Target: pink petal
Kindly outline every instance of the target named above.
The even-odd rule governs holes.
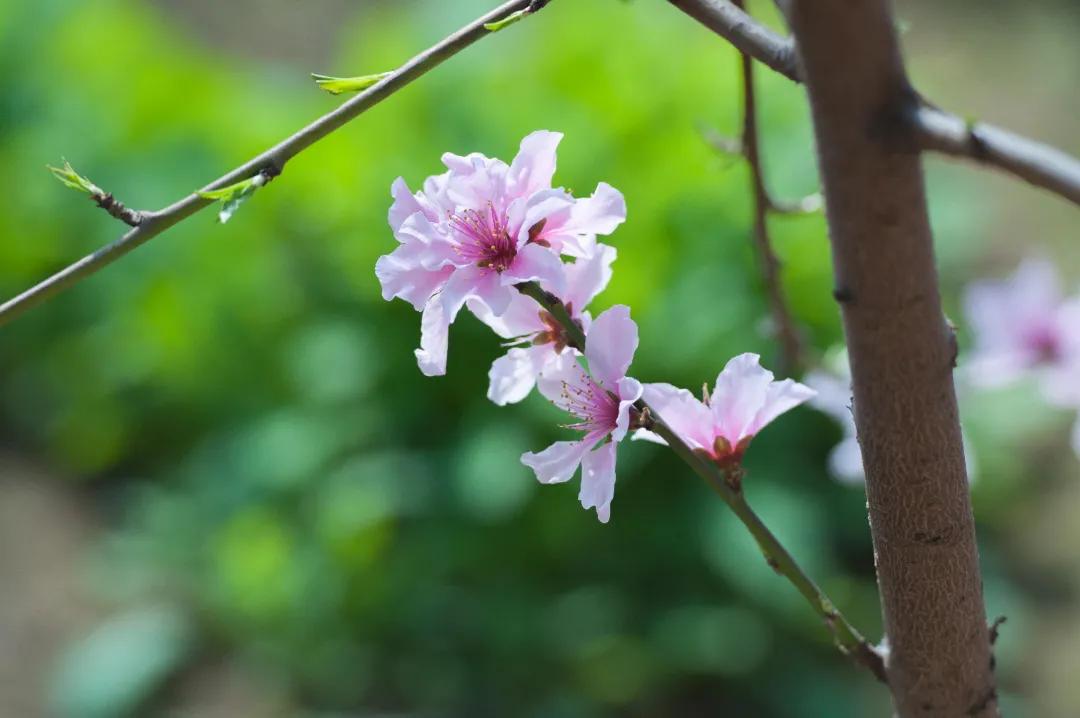
[[[471,296],[488,307],[493,315],[498,316],[507,311],[513,298],[517,294],[516,290],[502,284],[498,273],[488,270],[480,270],[483,272],[474,286]]]
[[[609,235],[626,219],[626,204],[622,193],[606,183],[600,182],[590,198],[580,199],[575,203],[568,228],[579,234],[594,234]]]
[[[399,177],[392,183],[391,194],[394,200],[388,212],[388,222],[395,232],[407,218],[413,214],[424,211],[414,195],[403,178]]]
[[[624,305],[615,305],[598,316],[592,324],[587,335],[585,352],[592,376],[607,389],[612,391],[616,389],[619,379],[624,377],[631,363],[638,344],[638,331],[636,323],[630,318],[630,309]]]
[[[442,155],[441,160],[451,173],[456,173],[462,175],[469,175],[487,170],[495,160],[488,158],[482,154],[474,152],[464,156],[454,154],[454,153],[447,152]]]
[[[471,299],[467,305],[474,315],[487,325],[499,336],[505,339],[510,339],[527,336],[548,329],[540,319],[541,306],[531,297],[514,292],[507,308],[501,315],[497,316],[493,314],[486,304]]]
[[[965,312],[975,341],[971,356],[963,363],[973,383],[983,386],[996,386],[1018,379],[1025,370],[1041,360],[1039,345],[1045,337],[1056,341],[1060,330],[1055,321],[1061,300],[1061,294],[1057,274],[1052,264],[1045,260],[1038,259],[1024,261],[1011,278],[1000,281],[993,280],[974,283],[965,294]]]
[[[438,225],[434,224],[422,213],[414,213],[404,220],[395,233],[395,237],[406,250],[416,263],[430,270],[437,270],[450,265],[467,266],[468,262],[462,259],[455,251],[454,246],[449,237]]]
[[[519,250],[510,265],[502,274],[502,284],[507,285],[530,281],[538,281],[543,288],[560,296],[565,292],[566,280],[564,265],[557,255],[551,249],[535,244],[527,244]]]
[[[498,274],[490,269],[473,266],[456,269],[446,283],[441,295],[452,321],[466,300],[473,299],[485,305],[495,317],[506,311],[514,294],[512,289],[501,285]]]
[[[525,209],[525,215],[519,231],[518,240],[519,246],[529,239],[529,230],[543,221],[543,229],[536,238],[541,239],[548,243],[554,252],[561,253],[562,241],[560,229],[569,221],[575,199],[561,188],[538,191],[528,199]]]
[[[599,520],[603,523],[608,523],[610,516],[610,505],[614,495],[616,475],[616,443],[608,442],[585,455],[581,461],[582,475],[579,499],[584,509],[595,508]]]
[[[779,382],[774,382],[768,386],[763,404],[751,423],[745,430],[745,435],[755,435],[763,428],[781,414],[805,402],[814,396],[816,392],[812,389],[789,378]]]
[[[540,372],[549,359],[554,359],[553,347],[547,346],[532,346],[523,348],[512,348],[503,356],[493,362],[489,375],[490,382],[487,396],[491,401],[500,406],[521,401],[526,397],[535,385]]]
[[[715,435],[724,437],[733,446],[750,433],[747,431],[764,404],[773,374],[759,365],[759,354],[745,353],[731,359],[718,376],[710,402],[714,420]]]
[[[583,441],[557,441],[539,453],[527,452],[521,456],[522,463],[533,470],[538,480],[544,484],[562,483],[570,479],[581,463],[583,458],[593,444]]]
[[[634,403],[642,396],[643,388],[640,382],[630,377],[624,377],[618,381],[617,385],[619,400],[619,409],[615,429],[612,433],[613,442],[619,442],[624,438],[629,428],[630,410]]]
[[[714,438],[712,434],[713,416],[708,407],[693,396],[691,392],[665,383],[650,383],[643,386],[643,398],[646,403],[671,429],[678,436],[692,448],[711,451]]]
[[[446,189],[446,197],[458,208],[484,209],[491,202],[499,211],[504,210],[508,202],[506,194],[506,178],[509,168],[504,162],[475,153],[463,158],[453,155],[444,155],[443,161],[451,170]]]
[[[585,308],[608,284],[612,276],[612,264],[617,256],[616,248],[598,243],[590,256],[579,258],[571,264],[566,265],[565,270],[567,287],[562,299],[572,305],[576,313],[580,314]]]
[[[448,333],[451,320],[447,316],[441,296],[436,294],[428,302],[424,309],[421,324],[421,338],[420,347],[415,352],[419,368],[425,376],[440,376],[446,374],[446,365],[448,345]]]
[[[563,136],[561,133],[546,131],[535,131],[522,140],[519,152],[512,162],[508,175],[508,185],[511,195],[517,197],[529,195],[543,189],[550,189],[552,180],[556,167],[556,153],[557,147]]]
[[[396,297],[402,298],[419,311],[423,309],[428,300],[447,280],[454,270],[451,266],[432,271],[421,267],[410,255],[410,248],[402,245],[392,253],[381,257],[376,262],[375,271],[382,288],[382,297],[388,301]]]
[[[588,257],[594,252],[597,234],[610,234],[626,217],[625,201],[620,193],[609,185],[601,182],[591,197],[577,200],[561,189],[543,190],[532,196],[529,201],[528,211],[522,230],[526,230],[544,220],[544,227],[539,237],[548,242],[556,252],[579,257]]]

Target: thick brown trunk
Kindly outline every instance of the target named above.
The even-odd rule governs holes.
[[[833,253],[837,299],[841,304],[852,369],[855,417],[866,471],[869,514],[887,637],[890,644],[887,678],[900,716],[994,716],[998,714],[974,529],[952,374],[956,347],[941,308],[920,158],[905,138],[905,118],[915,101],[905,76],[888,0],[793,0],[788,11],[813,116]]]

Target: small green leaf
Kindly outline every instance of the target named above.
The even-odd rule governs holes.
[[[332,94],[336,95],[348,92],[356,92],[364,90],[376,84],[392,74],[392,71],[374,74],[343,78],[311,73],[312,77],[320,88]]]
[[[268,180],[266,174],[260,173],[252,177],[221,189],[197,192],[202,197],[213,200],[221,200],[223,204],[218,216],[219,222],[223,224],[229,220],[242,203],[248,199],[257,189],[265,185]]]
[[[485,24],[484,28],[490,32],[497,32],[517,22],[531,13],[529,7],[515,12],[502,19]]]
[[[54,176],[65,185],[73,189],[92,195],[101,195],[105,194],[102,190],[91,182],[86,178],[78,174],[69,163],[65,160],[62,168],[47,166]]]

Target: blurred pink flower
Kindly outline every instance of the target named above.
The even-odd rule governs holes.
[[[518,402],[525,398],[532,389],[539,375],[554,365],[563,351],[576,355],[576,350],[568,347],[566,332],[559,322],[533,299],[518,293],[502,316],[495,316],[486,305],[470,302],[469,308],[501,337],[511,340],[509,352],[493,362],[489,375],[490,380],[488,398],[498,405]],[[585,308],[607,285],[612,275],[611,265],[616,257],[616,249],[598,242],[590,256],[579,258],[573,263],[565,265],[566,289],[560,297],[575,321],[587,332],[592,317]]]
[[[976,282],[968,290],[965,297],[965,311],[975,340],[971,355],[963,364],[964,375],[974,386],[993,387],[1013,382],[1033,372],[1039,377],[1043,394],[1053,403],[1080,404],[1080,299],[1063,300],[1058,277],[1054,267],[1046,260],[1030,259],[1023,262],[1012,277],[999,281],[992,280]]]
[[[447,153],[441,159],[449,171],[425,180],[422,191],[414,194],[401,177],[392,184],[393,203],[387,217],[400,246],[376,262],[376,272],[385,299],[402,298],[422,313],[421,347],[415,352],[422,372],[429,376],[445,374],[449,326],[467,300],[485,307],[493,317],[502,316],[516,294],[512,285],[535,280],[548,290],[562,295],[566,285],[560,253],[588,257],[596,244],[595,235],[611,233],[625,218],[625,206],[621,193],[601,183],[591,198],[576,199],[563,190],[550,188],[560,133],[537,131],[523,139],[519,153],[510,164],[475,153],[463,157]]]
[[[569,427],[585,433],[578,441],[558,441],[539,453],[527,452],[520,457],[524,464],[533,469],[539,481],[546,484],[565,482],[582,466],[582,475],[579,499],[584,509],[595,508],[600,522],[609,521],[615,483],[616,445],[624,438],[630,427],[632,404],[642,395],[642,385],[636,380],[626,376],[638,344],[638,331],[627,306],[617,305],[598,315],[587,333],[585,353],[591,375],[586,372],[571,352],[558,354],[552,365],[538,378],[539,391],[554,404],[581,420]]]
[[[645,385],[643,395],[645,401],[675,433],[693,449],[705,453],[719,463],[738,463],[753,437],[779,415],[804,402],[815,394],[813,390],[790,379],[774,382],[774,375],[759,365],[760,358],[758,354],[744,353],[731,359],[718,376],[712,395],[699,402],[689,391],[662,383]],[[657,435],[642,431],[640,437],[663,443]]]

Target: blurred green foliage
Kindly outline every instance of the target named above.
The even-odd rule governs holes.
[[[563,1],[477,45],[296,159],[225,227],[207,210],[0,332],[0,419],[8,441],[85,484],[113,526],[93,565],[99,590],[119,606],[166,599],[183,612],[138,614],[88,639],[57,675],[57,712],[65,716],[132,715],[164,671],[207,654],[234,655],[283,696],[290,715],[577,716],[868,716],[886,712],[886,693],[837,655],[823,626],[761,559],[744,530],[674,458],[650,445],[622,449],[612,523],[604,527],[576,503],[576,485],[539,488],[517,457],[561,435],[559,413],[537,398],[500,410],[484,399],[489,364],[500,352],[497,339],[469,316],[453,327],[448,377],[425,380],[412,361],[420,320],[407,304],[382,302],[372,265],[394,245],[385,221],[391,181],[400,174],[417,186],[446,150],[511,157],[520,138],[538,127],[565,131],[557,181],[584,194],[603,179],[626,193],[630,221],[612,238],[620,253],[613,282],[594,308],[628,302],[642,330],[634,376],[692,386],[712,380],[730,355],[751,350],[776,359],[748,230],[746,169],[712,153],[697,130],[702,122],[732,133],[737,124],[738,77],[732,50],[660,2]],[[346,16],[331,67],[304,67],[247,60],[178,32],[165,10],[132,0],[0,4],[0,192],[10,199],[0,217],[0,291],[6,296],[119,235],[122,227],[55,183],[43,166],[65,156],[97,183],[133,207],[161,207],[267,147],[337,102],[310,83],[309,70],[349,76],[393,67],[488,7],[486,2],[372,3]],[[840,431],[825,418],[800,408],[762,434],[748,454],[748,496],[806,567],[869,637],[881,634],[863,495],[827,479],[824,458]],[[772,226],[792,306],[816,352],[840,341],[823,219],[775,218]],[[769,179],[780,195],[816,191],[809,130],[800,88],[761,72]],[[1010,454],[982,462],[989,475],[980,485],[991,612],[1024,610],[1008,593],[993,542],[1017,494]],[[946,272],[975,255],[979,217],[960,211],[956,191],[943,187],[933,197]],[[1009,454],[991,426],[973,440]]]

